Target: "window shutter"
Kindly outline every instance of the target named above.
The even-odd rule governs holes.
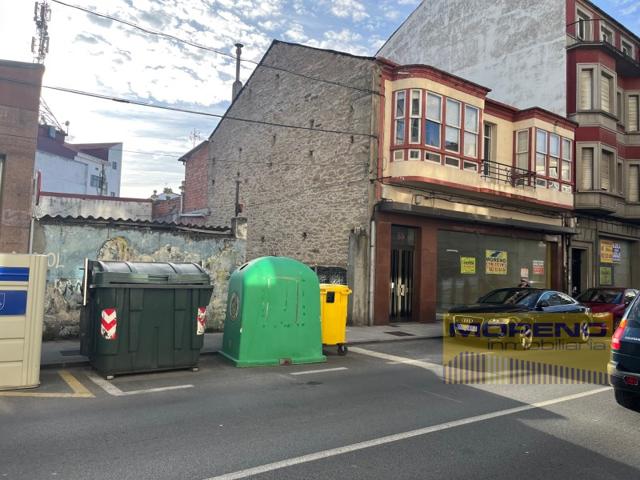
[[[628,106],[629,115],[628,122],[629,131],[639,131],[639,104],[640,96],[634,95],[636,96],[629,96],[628,101],[629,105]]]
[[[593,70],[586,69],[580,71],[580,99],[579,104],[581,110],[588,110],[592,109],[592,88]]]
[[[601,155],[600,164],[600,185],[602,190],[611,191],[610,177],[610,173],[611,161],[612,156],[611,153],[603,151]]]
[[[631,202],[640,202],[640,192],[639,183],[640,179],[639,173],[640,167],[637,165],[630,165],[629,171],[628,200]]]
[[[582,190],[593,190],[593,162],[594,152],[593,148],[582,148],[582,166],[581,164],[582,171]]]
[[[611,112],[611,100],[610,96],[612,79],[605,75],[601,75],[601,109],[607,112]]]

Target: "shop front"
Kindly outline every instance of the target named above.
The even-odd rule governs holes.
[[[547,226],[522,222],[498,221],[450,213],[418,212],[407,214],[379,210],[375,215],[376,234],[374,289],[374,324],[385,324],[403,321],[432,322],[454,305],[474,303],[480,296],[496,288],[516,287],[524,277],[532,287],[566,290],[563,244],[569,231],[563,227]]]

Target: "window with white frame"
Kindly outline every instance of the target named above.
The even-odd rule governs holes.
[[[494,152],[495,145],[496,125],[484,121],[484,129],[483,154],[483,159],[489,161],[494,161],[495,151]]]
[[[578,10],[577,15],[577,19],[576,34],[579,39],[584,41],[591,40],[591,19],[588,14]]]
[[[394,114],[395,124],[395,144],[405,144],[405,117],[406,95],[406,91],[398,91],[396,93]]]
[[[445,157],[445,165],[451,167],[459,168],[460,164],[460,160],[459,158],[451,157]]]
[[[589,147],[581,148],[581,190],[593,190],[593,182],[594,160],[594,148]]]
[[[517,132],[516,163],[516,167],[525,170],[529,170],[529,130],[522,130]]]
[[[535,167],[535,171],[538,176],[546,176],[547,159],[548,147],[548,135],[546,131],[540,129],[536,129],[536,148]]]
[[[601,151],[600,166],[600,189],[604,191],[612,191],[612,178],[614,170],[613,166],[614,164],[614,156],[612,152],[604,150]]]
[[[614,43],[614,35],[612,29],[605,25],[601,24],[601,29],[600,27],[601,32],[600,39],[602,42],[607,43],[613,45]]]
[[[634,56],[634,51],[633,44],[628,41],[622,38],[621,43],[621,49],[624,54],[628,56],[633,58]]]
[[[635,164],[629,166],[627,200],[630,202],[640,202],[640,165]]]
[[[571,140],[563,138],[562,141],[562,160],[561,175],[561,179],[566,182],[572,182],[572,144]]]
[[[409,150],[409,160],[421,160],[421,151],[419,150]]]
[[[441,97],[428,91],[427,96],[425,135],[425,144],[437,148],[441,148],[442,106],[442,97]]]
[[[421,104],[422,90],[411,90],[410,119],[410,143],[415,144],[420,143],[420,134],[421,110]]]
[[[446,117],[445,140],[445,149],[452,152],[460,152],[460,135],[461,103],[451,99],[447,99],[446,104]]]
[[[640,131],[640,95],[629,95],[627,99],[627,130],[631,132]]]
[[[473,158],[477,158],[478,153],[478,139],[479,111],[477,108],[467,105],[465,108],[465,112],[464,131],[465,129],[464,138],[464,155]]]
[[[440,164],[442,163],[441,155],[436,153],[429,152],[425,152],[425,160],[428,161]]]
[[[559,176],[560,147],[560,136],[556,134],[549,134],[549,154],[548,158],[549,162],[548,171],[548,176],[552,178],[558,178]]]
[[[606,112],[613,113],[612,103],[614,87],[614,80],[612,76],[602,71],[600,82],[600,99],[601,101],[600,108]]]
[[[579,110],[589,110],[593,109],[593,89],[594,69],[590,68],[581,68],[579,71]]]

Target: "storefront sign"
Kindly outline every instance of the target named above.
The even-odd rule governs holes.
[[[476,257],[460,257],[460,262],[461,274],[476,274]]]
[[[613,263],[613,253],[614,243],[610,241],[606,240],[600,240],[600,263]]]
[[[536,275],[545,275],[544,262],[543,260],[533,260],[533,274]]]
[[[507,251],[486,250],[485,257],[485,273],[495,275],[507,275],[508,265]]]
[[[612,267],[600,267],[600,285],[612,285],[613,281],[612,280]]]

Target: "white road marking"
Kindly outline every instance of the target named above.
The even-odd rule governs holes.
[[[392,364],[402,364],[415,366],[430,371],[440,377],[443,375],[443,366],[435,363],[411,359],[404,357],[393,355],[357,347],[350,347],[349,351],[356,353],[382,359]]]
[[[317,452],[259,466],[247,469],[211,477],[205,480],[237,480],[293,466],[329,458],[348,453],[404,440],[467,425],[553,405],[574,400],[608,391],[612,387],[603,387],[597,389],[512,408],[465,418],[432,426],[381,437],[340,447]]]
[[[107,393],[113,396],[128,396],[141,394],[152,393],[189,388],[193,388],[195,386],[190,384],[146,389],[128,391],[124,392],[110,382],[92,373],[87,373],[88,378],[101,388]]]
[[[305,375],[310,374],[321,373],[337,371],[347,370],[349,368],[345,367],[337,367],[335,368],[321,369],[296,372],[291,372],[290,375]]]

